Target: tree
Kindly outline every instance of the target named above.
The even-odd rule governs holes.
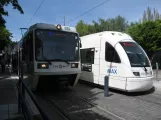
[[[0,50],[5,49],[3,48],[11,43],[11,40],[12,34],[13,33],[9,32],[9,30],[8,30],[4,27],[0,27]]]
[[[88,25],[83,22],[85,21],[81,20],[77,23],[76,27],[77,31],[78,31],[80,36],[87,35],[88,33]]]
[[[5,24],[6,22],[4,18],[2,17],[4,16],[8,16],[8,11],[4,9],[4,6],[7,6],[8,4],[12,4],[13,8],[13,9],[17,9],[21,14],[25,14],[24,13],[21,7],[18,2],[18,0],[1,0],[0,3],[0,50],[5,49],[3,48],[11,43],[11,38],[12,34],[9,32],[10,31],[6,29]]]
[[[149,57],[151,57],[152,53],[157,50],[161,50],[161,31],[160,33],[161,27],[161,20],[157,20],[155,21],[151,21],[145,22],[141,24],[136,24],[130,27],[125,31],[132,36],[134,40],[136,40],[144,49],[147,53]]]
[[[3,25],[7,22],[3,19],[2,15],[3,17],[3,15],[8,16],[8,11],[4,9],[4,6],[8,6],[8,4],[12,4],[13,8],[13,9],[17,9],[21,14],[24,14],[24,12],[20,5],[19,6],[18,0],[1,0],[0,3],[0,24]]]
[[[128,26],[128,22],[127,21],[124,17],[120,16],[116,16],[115,18],[105,19],[107,20],[100,18],[99,18],[98,22],[96,21],[92,21],[92,24],[87,24],[82,21],[82,20],[77,23],[76,27],[77,31],[80,33],[80,37],[81,36],[94,33],[105,31],[118,31],[122,32],[125,31]]]
[[[77,31],[79,32],[81,36],[98,32],[105,31],[116,31],[125,32],[132,36],[132,38],[138,42],[143,48],[147,53],[150,58],[153,53],[153,52],[157,50],[161,50],[161,20],[161,16],[158,11],[158,10],[154,8],[152,12],[152,10],[149,6],[146,11],[144,11],[142,19],[138,19],[140,20],[138,22],[134,22],[128,23],[128,21],[123,17],[119,15],[114,18],[104,19],[100,18],[97,23],[97,21],[92,21],[92,24],[87,24],[82,21],[83,20],[79,21],[76,27]]]
[[[114,27],[115,25],[114,30],[116,31],[120,31],[121,32],[125,31],[128,26],[128,21],[123,17],[119,15],[120,16],[115,17],[114,20]]]
[[[160,15],[157,9],[154,8],[152,12],[152,10],[149,6],[146,11],[144,11],[142,19],[142,22],[151,21],[152,21],[155,20],[153,21],[161,19]]]

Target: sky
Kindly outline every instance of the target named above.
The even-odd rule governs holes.
[[[63,16],[65,16],[66,25],[71,26],[75,26],[79,20],[83,20],[87,23],[91,23],[93,19],[94,20],[97,21],[99,17],[105,19],[115,17],[118,15],[120,15],[124,17],[130,22],[134,21],[138,21],[142,16],[144,11],[149,5],[149,7],[158,9],[159,13],[161,13],[161,0],[109,0],[109,1],[93,10],[69,23],[68,22],[72,19],[87,11],[92,8],[105,1],[107,0],[44,0],[44,2],[41,7],[33,18],[32,17],[38,7],[43,0],[18,0],[20,4],[24,11],[24,14],[20,14],[19,11],[12,9],[11,5],[7,6],[6,9],[9,13],[9,16],[4,17],[7,23],[6,22],[6,27],[13,33],[13,37],[12,40],[15,41],[19,41],[21,37],[21,32],[19,28],[26,27],[28,27],[36,23],[43,23],[58,24],[62,24],[63,26]],[[29,21],[32,18],[32,21],[28,24],[30,25],[26,26]]]

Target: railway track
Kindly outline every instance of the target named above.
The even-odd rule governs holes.
[[[120,120],[126,120],[124,118],[120,117],[117,115],[101,107],[99,107],[99,106],[94,104],[90,102],[84,98],[72,93],[69,93],[72,95],[78,98],[79,99],[80,99],[90,104],[103,111],[107,113],[107,114],[111,114],[110,115],[115,117]]]
[[[35,93],[35,95],[37,98],[37,99],[42,106],[42,107],[46,112],[47,110],[48,115],[50,115],[50,118],[58,120],[71,120],[69,118],[59,106],[55,103],[54,104],[46,97],[45,96],[43,93]]]
[[[131,115],[131,119],[142,119],[143,117],[138,113],[133,113],[131,109],[129,111],[123,112],[124,111],[124,107],[122,110],[120,114],[119,110],[120,110],[119,106],[117,111],[115,108],[110,109],[113,105],[113,107],[116,106],[112,103],[111,105],[111,100],[108,102],[110,105],[108,105],[108,109],[104,108],[104,106],[97,105],[90,102],[91,101],[87,99],[88,97],[81,94],[78,94],[76,89],[75,93],[74,91],[66,91],[54,93],[48,93],[50,92],[42,93],[40,94],[41,98],[42,99],[50,104],[50,107],[56,108],[58,112],[59,110],[59,115],[61,115],[67,120],[86,120],[90,119],[97,120],[124,120],[130,117]],[[152,110],[158,109],[161,110],[156,106],[161,106],[161,102],[157,100],[160,98],[160,94],[156,93],[151,94],[139,95],[131,96],[115,92],[110,91],[111,94],[112,92],[115,96],[115,100],[117,98],[127,102],[132,105],[129,105],[135,109],[134,111],[138,109],[142,109],[137,111],[143,111],[141,110],[145,109],[147,113],[150,112],[150,108],[148,111],[148,105],[151,109]],[[124,106],[129,109],[129,106],[122,103],[122,104],[122,106]],[[118,105],[121,105],[121,104],[117,103]],[[154,113],[155,114],[157,115],[157,113]],[[152,114],[149,115],[152,115],[153,113]]]
[[[97,120],[125,120],[124,118],[120,117],[109,111],[105,110],[105,109],[98,106],[94,104],[93,104],[82,97],[81,97],[77,95],[72,92],[64,92],[60,93],[40,93],[39,96],[41,96],[41,100],[42,99],[46,102],[48,102],[51,106],[49,107],[53,107],[56,108],[57,112],[59,112],[59,115],[63,116],[64,119],[69,120],[86,120],[90,119]]]

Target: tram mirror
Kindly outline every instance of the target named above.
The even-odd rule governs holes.
[[[82,48],[81,38],[80,40],[79,38],[80,42],[80,48]]]
[[[80,42],[80,48],[82,48],[82,44]]]

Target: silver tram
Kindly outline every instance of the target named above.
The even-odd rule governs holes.
[[[80,47],[81,45],[79,35],[74,27],[64,26],[51,24],[41,23],[36,23],[30,27],[21,39],[18,44],[18,65],[19,67],[22,62],[23,66],[23,72],[25,77],[24,77],[27,83],[30,87],[33,92],[39,88],[48,87],[48,85],[55,87],[60,84],[69,87],[69,86],[74,87],[77,83],[81,72],[80,61]]]

